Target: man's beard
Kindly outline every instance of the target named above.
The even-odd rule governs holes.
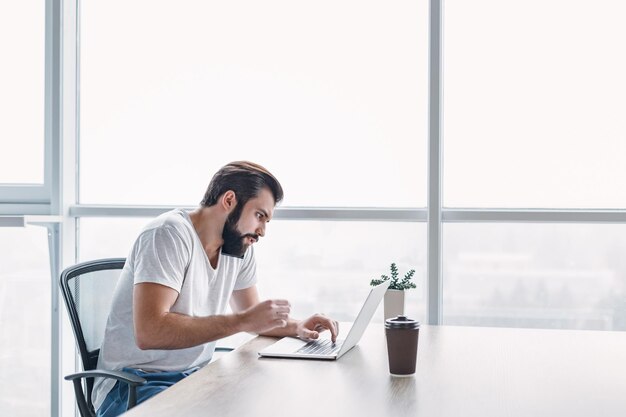
[[[241,210],[236,210],[230,214],[224,226],[222,237],[224,242],[222,246],[222,253],[234,257],[243,258],[248,246],[244,242],[247,237],[251,237],[258,241],[259,239],[259,235],[253,233],[241,234],[237,229],[237,223],[241,215]]]

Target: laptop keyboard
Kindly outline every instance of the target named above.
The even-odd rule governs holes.
[[[341,347],[342,341],[338,341],[335,343],[328,339],[324,339],[322,340],[316,340],[309,342],[304,346],[297,351],[297,353],[301,353],[321,355],[326,355],[336,353]]]

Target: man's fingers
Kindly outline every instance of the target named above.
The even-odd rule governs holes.
[[[272,318],[277,319],[285,320],[285,324],[289,316],[290,310],[291,312],[290,303],[286,300],[278,299],[276,300],[271,300],[270,308],[269,312]],[[285,326],[280,326],[283,327]]]
[[[271,308],[275,312],[272,314],[274,314],[278,317],[284,317],[289,314],[291,310],[289,302],[285,300],[275,300],[272,304]]]
[[[317,318],[317,323],[314,328],[319,331],[326,329],[330,330],[331,334],[331,341],[335,343],[338,335],[338,322],[330,319],[322,315]]]
[[[336,321],[330,320],[329,321],[329,329],[331,333],[331,339],[333,343],[336,342],[337,337],[338,333],[338,324]]]
[[[339,333],[339,323],[337,321],[333,321],[333,323],[335,328],[335,332],[332,340],[335,342],[337,337]]]
[[[319,333],[317,331],[307,330],[309,329],[304,329],[303,334],[303,338],[309,340],[313,339],[317,339],[319,337]]]

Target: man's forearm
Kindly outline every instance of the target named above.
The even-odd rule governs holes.
[[[142,330],[135,326],[135,337],[137,345],[140,349],[161,349],[166,350],[187,348],[214,341],[232,335],[241,331],[241,321],[238,315],[219,315],[203,317],[193,317],[177,313],[167,312],[157,318],[153,319],[149,325],[144,325]]]

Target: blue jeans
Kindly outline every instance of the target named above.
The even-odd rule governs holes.
[[[145,372],[131,368],[123,368],[122,370],[144,378],[147,382],[143,385],[137,387],[137,404],[141,403],[183,379],[198,369],[196,368],[181,372]],[[127,407],[128,397],[128,385],[118,381],[107,395],[97,412],[97,417],[115,417],[125,412]]]

